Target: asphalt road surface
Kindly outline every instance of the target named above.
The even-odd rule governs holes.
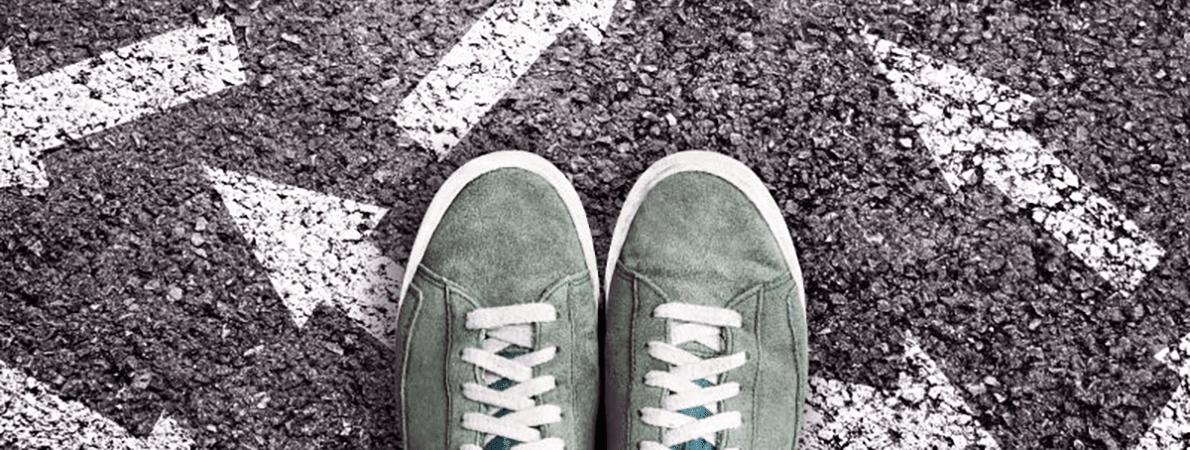
[[[809,448],[963,448],[1180,449],[1190,447],[1184,364],[1190,302],[1190,8],[1173,0],[1056,1],[923,1],[681,0],[551,3],[559,17],[492,13],[528,3],[507,1],[336,0],[5,0],[0,19],[0,84],[0,447],[24,448],[399,449],[392,349],[386,343],[393,287],[431,196],[454,169],[479,154],[515,148],[543,155],[570,176],[586,207],[601,262],[619,206],[637,176],[653,161],[679,150],[713,150],[738,158],[759,173],[785,212],[806,278],[814,385]],[[977,92],[994,84],[1000,102]],[[946,66],[948,76],[915,71]]]

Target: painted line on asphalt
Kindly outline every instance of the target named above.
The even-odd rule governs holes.
[[[806,411],[806,423],[801,444],[808,450],[848,449],[853,450],[878,449],[903,449],[907,450],[948,448],[963,449],[971,448],[1000,449],[995,439],[976,422],[969,408],[951,383],[911,334],[906,333],[905,344],[906,352],[901,359],[909,370],[900,374],[897,389],[892,392],[882,392],[870,386],[812,377]]]
[[[870,35],[864,36],[900,101],[909,111],[921,139],[932,152],[951,190],[977,182],[980,176],[1017,204],[1070,251],[1125,295],[1130,295],[1164,255],[1164,250],[1141,231],[1137,225],[1106,199],[1091,191],[1077,176],[1034,137],[1012,125],[1035,99],[997,83]]]
[[[393,118],[418,143],[444,157],[516,83],[560,34],[574,24],[597,45],[602,41],[602,31],[610,22],[616,0],[501,0],[488,9],[430,73],[403,100]]]
[[[1155,357],[1179,374],[1180,383],[1170,400],[1162,409],[1147,431],[1138,442],[1134,450],[1183,450],[1190,449],[1190,392],[1190,335],[1186,335],[1176,347],[1168,348],[1159,353]]]
[[[132,436],[121,426],[76,402],[63,400],[52,392],[47,386],[0,361],[0,448],[41,449],[170,450],[184,450],[193,447],[193,440],[171,419],[162,417],[156,423],[149,436],[143,439]]]
[[[338,308],[383,343],[390,346],[395,338],[397,298],[404,268],[385,255],[367,236],[389,210],[233,172],[207,168],[206,172],[240,232],[253,248],[254,256],[267,271],[272,284],[299,328],[303,327],[317,306],[323,303]]]
[[[225,18],[215,18],[202,24],[172,31],[24,81],[19,81],[9,48],[0,50],[0,188],[14,186],[27,190],[48,188],[48,178],[38,157],[45,151],[64,144],[67,139],[78,139],[221,91],[247,82],[230,24]]]

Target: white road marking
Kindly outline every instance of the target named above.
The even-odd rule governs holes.
[[[1011,125],[1034,99],[990,80],[975,76],[955,66],[942,63],[867,34],[867,41],[901,102],[906,106],[924,144],[931,149],[947,183],[955,191],[960,185],[975,183],[980,175],[1023,209],[1086,264],[1125,295],[1129,295],[1164,255],[1164,250],[1142,233],[1139,227],[1106,199],[1089,190],[1078,177],[1035,138]]]
[[[573,24],[579,28],[597,45],[602,41],[602,30],[609,25],[615,0],[500,0],[487,10],[440,62],[434,71],[427,75],[401,103],[394,119],[414,140],[443,157],[475,126],[487,111],[507,93],[560,34]]]
[[[1190,449],[1190,395],[1187,391],[1190,387],[1190,335],[1186,335],[1176,347],[1167,349],[1157,354],[1156,358],[1179,374],[1180,384],[1167,404],[1163,408],[1146,433],[1139,441],[1134,450],[1183,450]]]
[[[9,50],[0,50],[0,188],[14,186],[27,190],[47,188],[48,180],[38,156],[45,151],[64,144],[66,139],[78,139],[221,91],[246,82],[230,23],[225,18],[217,18],[200,25],[183,28],[20,82]]]
[[[77,402],[65,401],[53,394],[47,386],[0,361],[0,445],[5,448],[38,449],[169,450],[184,450],[193,447],[192,439],[181,431],[175,421],[164,417],[159,419],[148,437],[141,439],[130,435],[124,428]]]
[[[380,341],[391,346],[395,336],[397,297],[404,269],[385,255],[367,236],[387,212],[386,208],[364,204],[237,173],[207,168],[207,173],[244,238],[253,246],[254,255],[268,272],[272,285],[290,311],[297,326],[302,328],[319,303],[338,307]]]
[[[813,377],[810,381],[810,395],[807,402],[805,427],[801,443],[806,450],[925,449],[966,449],[970,448],[999,449],[999,443],[974,420],[970,410],[957,391],[912,335],[906,334],[904,363],[911,369],[910,373],[901,373],[895,392],[881,392],[872,387]]]
[[[5,47],[0,49],[0,88],[7,89],[8,84],[14,84],[19,83],[19,75],[14,63],[10,47]]]

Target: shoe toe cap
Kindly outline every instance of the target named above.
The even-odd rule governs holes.
[[[719,304],[756,285],[790,273],[768,224],[757,208],[737,186],[715,175],[703,172],[687,171],[668,176],[650,189],[641,203],[628,232],[620,258],[621,264],[653,281],[674,301]]]
[[[484,174],[469,183],[450,204],[428,245],[422,263],[438,274],[458,284],[488,306],[500,306],[534,300],[548,287],[559,279],[583,270],[584,258],[577,231],[564,202],[550,183],[536,174],[520,168],[502,168]]]

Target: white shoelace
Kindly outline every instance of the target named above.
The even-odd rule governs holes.
[[[482,348],[466,348],[461,359],[484,370],[483,377],[485,384],[471,383],[464,385],[463,395],[467,398],[493,407],[492,414],[504,408],[513,411],[501,417],[479,413],[464,413],[462,427],[485,434],[485,444],[497,436],[521,442],[511,450],[562,450],[565,442],[559,438],[542,438],[540,431],[534,427],[561,421],[561,407],[550,404],[537,405],[533,398],[555,388],[555,377],[549,375],[533,377],[533,367],[552,360],[559,347],[553,346],[512,358],[505,358],[497,353],[512,345],[533,349],[532,323],[556,321],[557,314],[553,305],[542,303],[531,303],[499,307],[478,309],[468,314],[466,327],[471,330],[483,330],[487,337],[481,342]],[[501,391],[487,387],[503,377],[518,384]],[[465,444],[460,450],[483,450],[479,445]]]
[[[671,365],[669,372],[651,371],[646,374],[645,384],[670,390],[664,401],[665,408],[646,407],[641,409],[642,419],[646,424],[664,428],[663,442],[644,441],[640,442],[640,450],[666,450],[675,445],[700,438],[717,447],[715,436],[719,431],[741,428],[742,415],[739,411],[717,412],[717,403],[738,395],[739,383],[716,384],[718,375],[741,366],[747,361],[744,352],[704,360],[677,346],[689,342],[697,342],[715,351],[721,350],[720,327],[741,327],[742,320],[740,314],[730,309],[674,302],[660,304],[654,311],[654,317],[672,320],[669,343],[656,341],[648,343],[650,355]],[[699,406],[706,408],[712,415],[700,419],[678,412]],[[702,379],[713,384],[704,388],[694,381]]]

